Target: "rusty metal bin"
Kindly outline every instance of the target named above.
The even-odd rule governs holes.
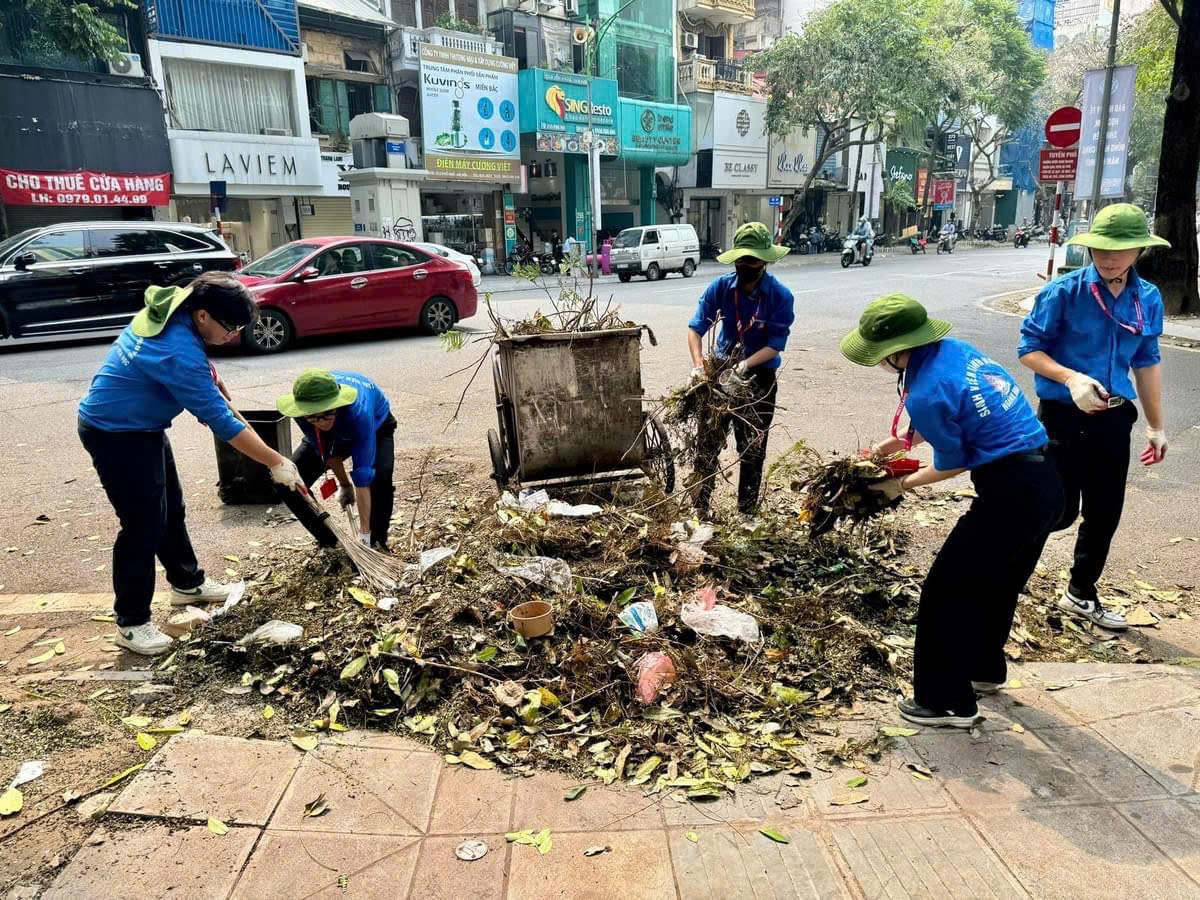
[[[497,480],[502,483],[513,477],[522,483],[563,479],[577,479],[638,469],[647,456],[646,418],[643,412],[640,361],[641,328],[633,327],[591,332],[519,336],[498,340],[493,367],[500,432],[488,435]]]

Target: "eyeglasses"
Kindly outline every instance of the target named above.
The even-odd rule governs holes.
[[[235,326],[231,326],[224,322],[214,317],[213,316],[213,321],[224,330],[227,336],[231,336],[243,330],[246,325]]]
[[[320,414],[307,416],[304,417],[305,421],[313,424],[332,418],[336,417],[336,411],[331,411]]]

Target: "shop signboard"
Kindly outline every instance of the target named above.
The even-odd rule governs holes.
[[[519,178],[520,152],[519,140],[517,59],[510,57],[498,56],[422,43],[420,47],[420,74],[422,121],[426,169],[436,178],[446,180],[469,180],[495,183],[515,181]]]
[[[170,173],[142,174],[113,173],[90,171],[58,172],[0,169],[0,199],[6,205],[42,206],[168,206],[171,190],[171,177]]]
[[[713,153],[711,187],[756,190],[765,189],[767,185],[768,155],[769,138],[766,129],[766,100],[719,92],[714,94],[713,109]]]
[[[956,196],[956,181],[952,178],[935,178],[931,187],[931,196],[934,208],[939,210],[954,209]]]
[[[712,166],[711,187],[755,190],[766,189],[766,161],[765,154],[760,156],[726,150],[714,150],[712,156]]]
[[[519,73],[520,99],[520,132],[536,136],[535,147],[540,152],[585,153],[589,150],[586,135],[589,131],[603,155],[617,155],[617,118],[618,102],[617,81],[610,79],[592,78],[567,72],[557,72],[540,69],[525,69]]]
[[[273,136],[258,136],[203,132],[199,133],[173,133],[169,139],[176,194],[207,195],[209,181],[222,180],[228,183],[230,196],[245,196],[259,193],[280,194],[321,194],[322,164],[318,141],[314,139]]]
[[[816,129],[796,128],[785,136],[770,135],[768,149],[767,186],[773,188],[800,188],[810,172],[816,154]]]
[[[686,164],[691,156],[691,109],[687,106],[619,98],[620,154],[630,164],[642,163],[661,166]]]

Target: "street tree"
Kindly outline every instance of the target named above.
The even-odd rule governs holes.
[[[63,55],[84,60],[96,59],[113,60],[129,49],[125,38],[105,15],[117,11],[137,9],[137,4],[131,0],[93,0],[89,3],[76,3],[65,0],[0,0],[0,29],[11,30],[8,42],[11,46],[19,46],[41,58]]]
[[[788,33],[755,60],[766,73],[768,90],[767,129],[773,135],[785,135],[798,128],[813,128],[818,136],[816,154],[802,184],[794,191],[792,207],[781,225],[785,234],[804,208],[804,199],[823,165],[850,148],[873,144],[883,139],[895,114],[906,111],[911,98],[923,78],[927,62],[920,27],[920,17],[913,4],[900,0],[840,0],[807,18],[802,34]]]
[[[1152,248],[1139,265],[1139,272],[1157,284],[1162,292],[1167,310],[1172,313],[1200,313],[1200,297],[1197,290],[1198,260],[1196,226],[1197,174],[1200,169],[1200,2],[1196,0],[1159,0],[1177,29],[1169,90],[1160,102],[1165,105],[1159,161],[1155,232],[1172,244],[1170,248]]]

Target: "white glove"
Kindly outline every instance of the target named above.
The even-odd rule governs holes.
[[[867,485],[868,489],[883,494],[888,501],[893,501],[899,497],[904,493],[904,487],[901,478],[892,478],[884,481]]]
[[[355,490],[352,485],[342,485],[339,489],[337,496],[337,501],[341,508],[345,509],[355,504],[356,500]]]
[[[735,367],[735,372],[738,376],[743,378],[746,376],[748,369],[747,362],[742,359]]]
[[[360,544],[367,547],[371,547],[371,537],[370,533],[366,533],[358,532],[358,540]]]
[[[271,477],[275,483],[291,489],[305,491],[306,487],[300,474],[294,462],[284,456],[277,464],[269,469]]]
[[[1068,378],[1065,384],[1069,390],[1073,401],[1080,410],[1086,413],[1094,413],[1107,409],[1108,393],[1099,382],[1083,373],[1077,372]]]
[[[694,381],[704,380],[706,373],[705,366],[703,364],[694,366],[691,370],[691,379]]]
[[[1165,429],[1156,429],[1148,427],[1146,431],[1148,442],[1147,446],[1140,456],[1140,461],[1147,466],[1161,462],[1167,451],[1167,439]]]

